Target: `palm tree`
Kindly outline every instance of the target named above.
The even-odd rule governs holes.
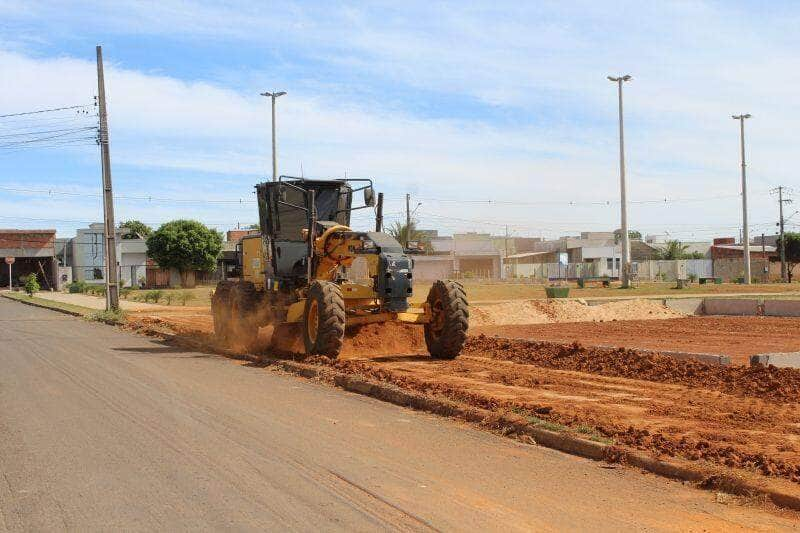
[[[679,240],[668,240],[665,247],[657,253],[657,258],[664,260],[673,260],[684,259],[687,255],[687,250],[689,246],[681,243]]]
[[[424,242],[426,249],[428,238],[424,233],[417,230],[416,224],[417,224],[415,220],[411,220],[410,225],[403,224],[396,220],[392,225],[386,228],[386,232],[393,237],[405,247],[407,246],[409,241],[415,241]]]

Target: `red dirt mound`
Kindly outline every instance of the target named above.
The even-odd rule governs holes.
[[[482,334],[468,339],[464,353],[557,369],[592,373],[607,376],[622,377],[717,390],[729,394],[754,397],[777,402],[796,401],[800,398],[800,369],[764,367],[714,366],[695,361],[677,360],[666,355],[646,354],[623,348],[582,347],[578,342],[568,345],[553,343],[488,337]]]

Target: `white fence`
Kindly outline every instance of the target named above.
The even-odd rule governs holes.
[[[552,279],[576,279],[582,277],[608,276],[619,277],[618,269],[609,270],[599,263],[571,263],[565,266],[557,263],[523,263],[521,264],[509,264],[506,271],[509,277],[520,278],[530,278],[543,280]],[[640,281],[673,281],[679,278],[684,279],[706,277],[713,277],[713,261],[709,259],[693,259],[691,260],[676,260],[642,261],[636,263],[634,269]]]

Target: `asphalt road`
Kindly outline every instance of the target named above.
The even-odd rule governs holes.
[[[453,422],[212,355],[182,351],[133,334],[0,298],[0,529],[9,530],[343,530],[644,530],[776,529],[797,523],[759,509],[716,503],[713,494],[624,468],[610,469],[601,464],[505,439]]]

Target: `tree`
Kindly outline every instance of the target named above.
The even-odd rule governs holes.
[[[800,233],[796,232],[786,232],[784,234],[788,281],[791,283],[792,279],[792,272],[794,268],[800,261]],[[777,239],[776,245],[778,252],[777,256],[772,259],[775,261],[780,261],[781,237]]]
[[[675,260],[687,258],[686,250],[688,249],[688,245],[683,244],[677,240],[667,240],[664,248],[658,251],[656,255],[657,259],[666,260]]]
[[[641,240],[642,236],[640,231],[635,230],[629,230],[628,233],[629,239]],[[615,229],[614,234],[615,244],[617,244],[621,241],[622,231],[621,229]]]
[[[40,291],[40,286],[38,282],[37,275],[36,273],[33,273],[28,276],[24,286],[25,291],[29,296],[33,296],[35,293]]]
[[[120,223],[119,227],[128,229],[130,233],[123,234],[122,239],[136,239],[138,238],[145,239],[152,233],[152,229],[148,226],[140,221],[136,220],[128,220]]]
[[[386,228],[386,232],[393,237],[404,246],[406,245],[407,241],[416,241],[421,243],[426,250],[430,250],[430,242],[427,235],[417,229],[415,220],[411,220],[410,224],[407,229],[406,224],[396,221],[390,226]]]
[[[181,272],[183,286],[193,285],[189,281],[188,272],[198,270],[212,272],[216,267],[218,258],[222,249],[222,237],[220,233],[208,228],[198,221],[190,220],[175,220],[164,224],[147,239],[147,255],[154,260],[163,268],[175,268]]]

